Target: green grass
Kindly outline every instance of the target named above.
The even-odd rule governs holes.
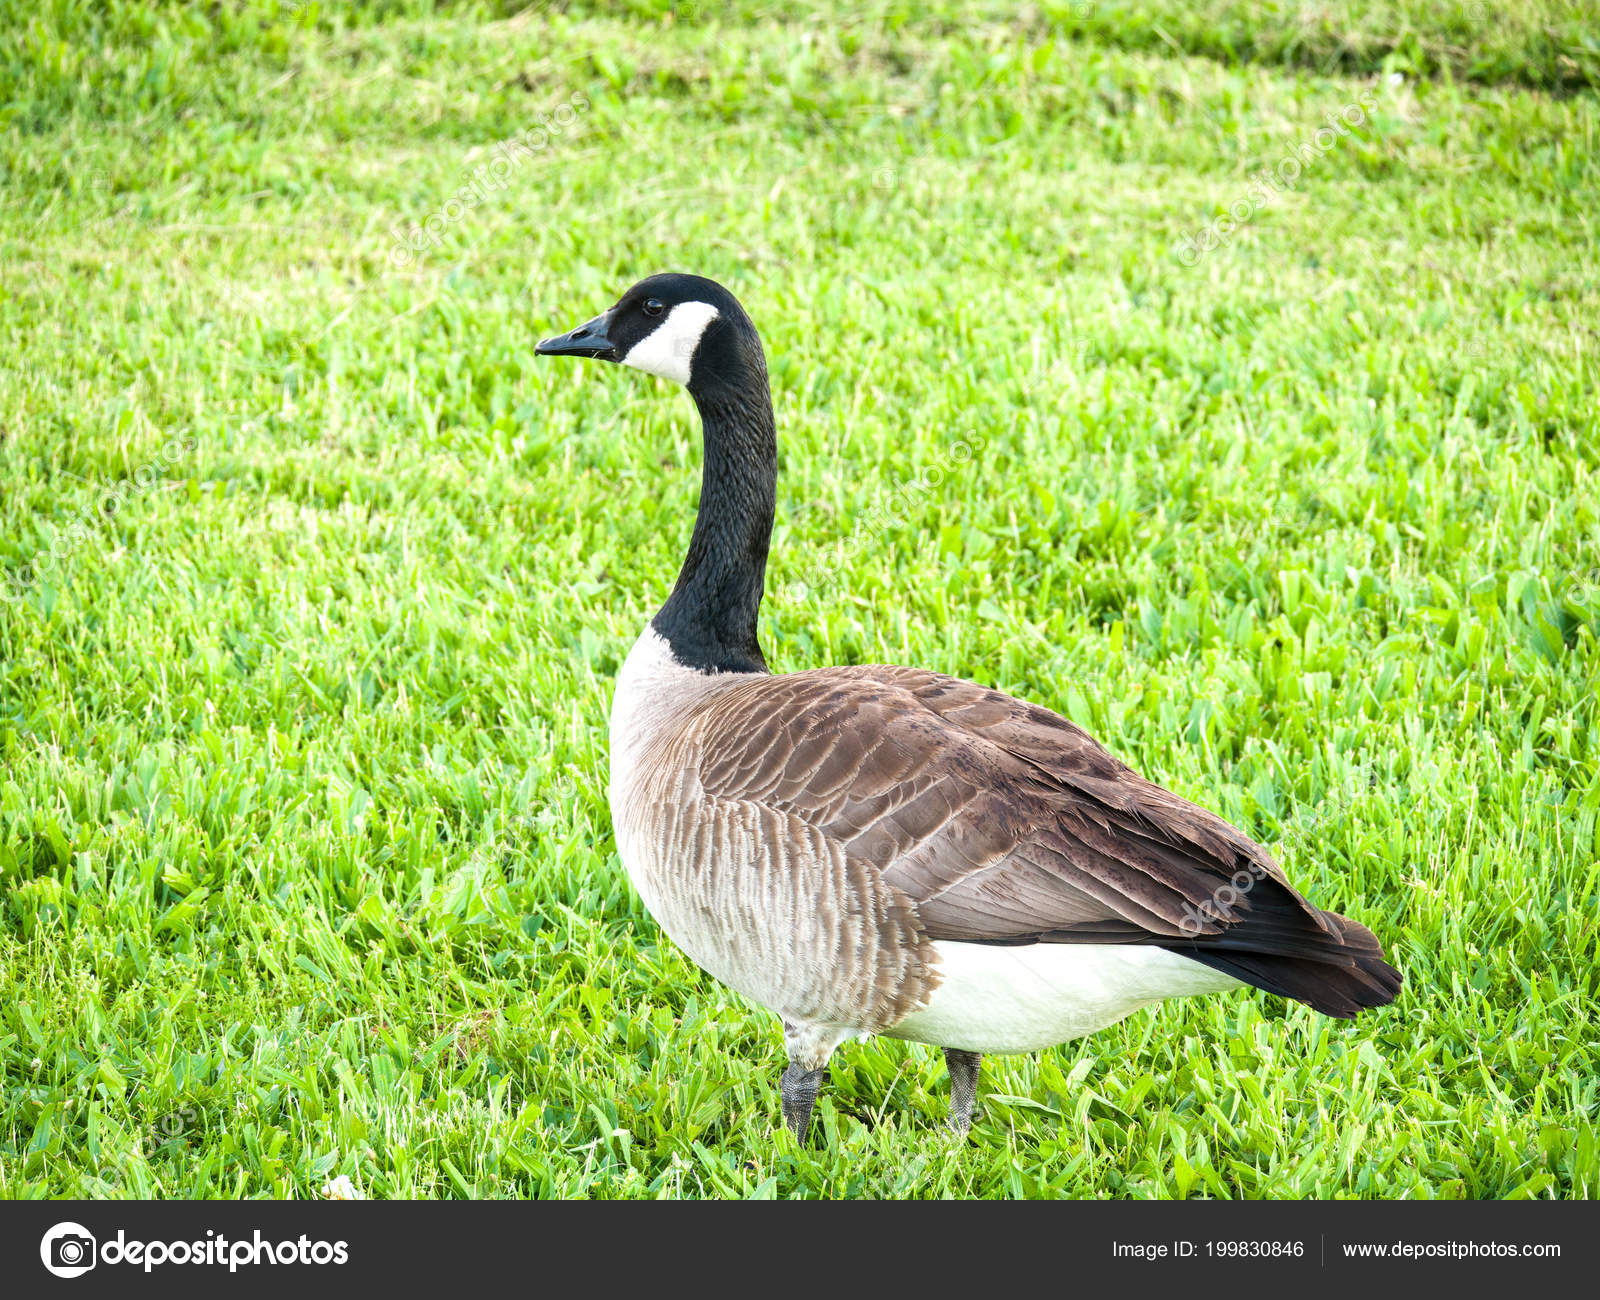
[[[568,13],[275,4],[175,8],[62,1],[1,6],[0,380],[0,1196],[313,1196],[341,1173],[369,1196],[1594,1196],[1600,1192],[1600,736],[1600,147],[1595,6],[1543,3],[1474,21],[1470,5],[1328,3],[1311,23],[1267,4],[1045,4],[1008,23],[997,5],[878,5],[800,18],[615,4]],[[698,488],[698,427],[682,393],[632,372],[534,360],[533,341],[597,312],[634,278],[665,267],[710,273],[740,292],[768,339],[784,467],[763,640],[777,669],[880,660],[946,669],[1062,709],[1143,770],[1261,837],[1310,896],[1375,928],[1409,979],[1397,1005],[1346,1025],[1258,993],[1159,1007],[1078,1045],[987,1063],[984,1116],[964,1147],[943,1136],[946,1076],[933,1050],[879,1040],[840,1050],[809,1147],[778,1136],[776,1022],[701,974],[657,931],[620,871],[604,797],[611,676],[674,574]],[[573,120],[409,260],[390,231],[436,214],[501,142],[567,103]],[[1174,252],[1362,95],[1364,120],[1192,267]]]

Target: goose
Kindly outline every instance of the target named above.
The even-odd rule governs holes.
[[[876,1034],[942,1047],[952,1085],[948,1125],[964,1137],[971,1126],[982,1055],[1039,1051],[1089,1035],[1163,999],[1255,987],[1343,1019],[1393,1001],[1403,982],[1370,929],[1302,898],[1268,851],[1218,816],[1139,776],[1078,726],[1048,709],[940,672],[869,664],[772,674],[756,635],[777,496],[776,432],[763,341],[733,293],[709,278],[671,272],[642,279],[597,318],[537,345],[536,354],[616,362],[686,386],[703,424],[702,488],[692,534],[675,586],[630,650],[618,675],[609,724],[609,802],[618,853],[632,884],[663,932],[712,977],[781,1017],[788,1062],[778,1081],[783,1121],[803,1141],[831,1053],[844,1041]]]

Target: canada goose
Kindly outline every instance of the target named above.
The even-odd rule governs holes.
[[[703,484],[693,533],[674,589],[625,659],[610,716],[610,802],[619,854],[634,885],[663,930],[704,970],[782,1017],[789,1062],[780,1084],[784,1120],[803,1137],[829,1055],[845,1039],[879,1033],[943,1047],[952,1081],[951,1127],[968,1131],[982,1053],[1030,1052],[1085,1036],[1163,998],[1255,986],[1342,1018],[1392,1001],[1402,984],[1370,930],[1302,899],[1266,850],[1217,816],[1138,776],[1076,725],[1048,710],[972,683],[912,667],[850,666],[771,675],[756,630],[776,497],[776,436],[764,351],[753,322],[728,290],[701,276],[661,273],[637,283],[600,317],[537,346],[537,354],[616,361],[686,385],[704,423]]]

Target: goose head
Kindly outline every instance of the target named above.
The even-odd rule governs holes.
[[[704,454],[701,495],[692,536],[673,591],[649,628],[667,643],[677,663],[704,672],[766,672],[766,662],[757,638],[757,623],[774,515],[777,467],[776,434],[764,354],[759,333],[733,294],[713,280],[688,274],[669,273],[650,276],[629,288],[610,309],[568,333],[543,340],[534,350],[540,356],[574,356],[617,362],[685,385],[702,416]]]
[[[725,386],[765,382],[765,362],[758,333],[739,302],[727,289],[709,278],[665,272],[645,278],[629,288],[611,308],[573,330],[541,341],[534,350],[540,356],[576,356],[619,363],[682,384],[697,398]]]

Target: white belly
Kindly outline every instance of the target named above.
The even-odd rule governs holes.
[[[943,940],[935,942],[941,979],[928,1004],[883,1032],[897,1038],[986,1053],[1012,1053],[1039,1050],[1093,1033],[1146,1006],[1169,997],[1219,992],[1243,986],[1235,978],[1155,946],[1040,944],[1021,946],[997,946]]]

